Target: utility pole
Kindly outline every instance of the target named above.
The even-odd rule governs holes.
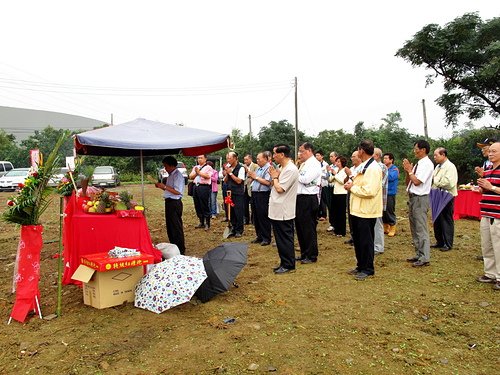
[[[111,121],[110,125],[113,125],[113,113],[111,113]]]
[[[422,99],[423,114],[424,124],[424,135],[427,140],[428,138],[428,134],[427,121],[426,110],[425,103],[425,99]]]
[[[252,143],[253,145],[252,139],[252,135],[251,120],[251,116],[249,113],[248,117],[249,121],[249,133],[250,149],[249,149],[251,156],[252,154]]]
[[[294,81],[295,83],[295,132],[294,136],[295,146],[295,160],[299,159],[298,158],[298,108],[297,89],[297,78],[296,76]]]

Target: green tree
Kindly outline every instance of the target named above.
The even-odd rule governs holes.
[[[21,142],[21,147],[29,156],[29,150],[34,149],[39,149],[42,154],[47,156],[54,148],[59,138],[68,131],[63,129],[56,129],[50,126],[48,126],[40,131],[36,130],[33,135],[30,136]],[[66,156],[73,156],[73,141],[72,137],[68,137],[61,146],[58,152],[58,156],[60,157],[60,161],[64,164]]]
[[[431,140],[431,154],[438,147],[444,147],[447,149],[448,157],[455,165],[457,168],[459,179],[459,183],[466,183],[473,179],[476,180],[478,176],[474,173],[474,167],[482,165],[485,159],[482,155],[481,149],[477,147],[477,143],[487,138],[498,138],[499,135],[498,130],[492,128],[470,129],[466,128],[462,130],[455,131],[452,137],[448,139]]]
[[[324,130],[320,132],[316,138],[312,141],[316,149],[321,149],[325,154],[325,159],[329,162],[328,155],[330,152],[335,151],[341,155],[346,156],[349,160],[349,158],[352,153],[356,148],[358,143],[355,138],[353,134],[344,132],[341,128],[340,130]]]
[[[16,167],[26,166],[27,161],[23,160],[22,152],[19,146],[15,143],[15,137],[11,134],[7,134],[4,129],[0,129],[0,160],[4,160],[9,161]]]
[[[258,135],[260,150],[265,150],[272,151],[274,145],[281,143],[289,145],[293,151],[293,155],[295,152],[295,127],[285,119],[277,122],[271,121],[268,125],[261,128]],[[306,136],[305,133],[299,130],[297,136],[298,142],[299,144],[311,140],[311,138]]]
[[[414,66],[422,66],[434,72],[427,76],[427,83],[431,85],[436,77],[443,77],[445,93],[435,101],[445,110],[447,125],[456,125],[458,117],[465,114],[470,120],[478,119],[488,114],[496,118],[500,113],[500,18],[494,18],[484,23],[476,13],[467,13],[442,27],[436,24],[430,24],[424,27],[418,32],[397,51],[396,56],[403,58]]]

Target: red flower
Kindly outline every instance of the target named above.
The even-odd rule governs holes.
[[[14,206],[15,204],[16,203],[12,200],[8,200],[7,203],[8,206]]]
[[[37,173],[39,172],[33,172],[32,176],[35,178],[37,178],[39,174]]]
[[[21,189],[23,189],[25,185],[22,183],[18,183],[18,187]]]

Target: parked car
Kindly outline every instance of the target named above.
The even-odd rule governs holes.
[[[94,170],[91,181],[92,186],[101,186],[106,187],[108,186],[115,187],[120,185],[120,181],[119,177],[118,172],[114,167],[110,166],[97,166]]]
[[[64,176],[69,172],[69,168],[65,167],[62,167],[58,169],[57,168],[55,172],[49,180],[48,185],[49,186],[55,187],[58,186]]]
[[[0,177],[0,191],[14,191],[18,189],[19,184],[24,183],[29,174],[30,168],[15,168],[7,172],[4,176]]]
[[[184,178],[185,184],[187,184],[188,180],[188,175],[186,167],[184,163],[182,162],[178,162],[177,165],[177,169],[180,171]],[[166,177],[168,177],[168,173],[164,168],[160,168],[158,172],[158,179],[163,182]]]
[[[0,177],[4,175],[8,172],[14,168],[11,162],[7,161],[0,161]]]

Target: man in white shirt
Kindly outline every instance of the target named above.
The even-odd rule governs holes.
[[[432,177],[434,166],[428,155],[430,151],[430,144],[425,140],[420,140],[415,142],[413,150],[418,162],[414,165],[406,159],[403,160],[403,167],[406,173],[407,190],[409,197],[409,219],[413,242],[415,249],[415,256],[407,259],[415,267],[421,267],[430,265],[430,242],[427,216],[430,204],[429,197],[432,181]]]
[[[319,161],[322,170],[320,188],[320,200],[318,212],[318,220],[322,221],[326,220],[327,214],[327,208],[329,201],[331,197],[327,196],[328,192],[328,181],[329,173],[327,168],[329,167],[328,163],[324,161],[324,154],[322,150],[318,150],[315,154],[316,159]]]
[[[317,231],[317,219],[319,204],[319,191],[321,183],[321,176],[322,172],[320,164],[314,155],[314,149],[312,144],[306,142],[299,146],[298,154],[300,161],[297,196],[295,224],[297,231],[297,236],[301,252],[301,256],[297,258],[303,264],[309,264],[317,261],[318,254]]]
[[[286,145],[278,145],[274,147],[273,154],[274,161],[280,165],[280,171],[270,164],[269,169],[269,173],[272,178],[272,185],[269,203],[269,218],[271,222],[280,260],[280,264],[274,268],[274,274],[284,274],[295,270],[294,235],[294,219],[296,215],[296,200],[298,180],[298,170],[291,158],[291,154],[290,147]]]

